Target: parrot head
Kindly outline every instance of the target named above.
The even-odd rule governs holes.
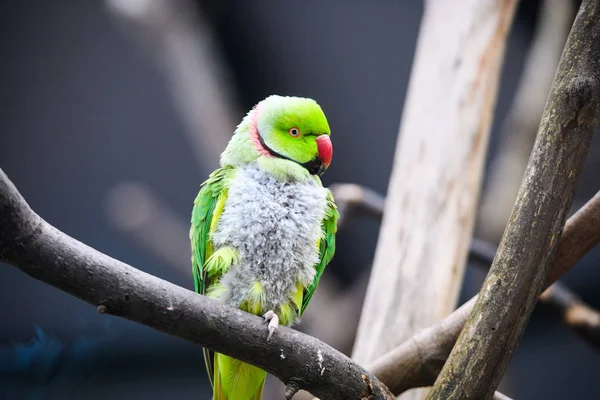
[[[314,100],[307,98],[278,96],[272,95],[258,103],[246,116],[237,128],[235,133],[221,157],[221,164],[237,165],[257,161],[268,168],[282,170],[289,175],[300,175],[305,174],[320,175],[329,167],[332,157],[332,146],[330,138],[330,129],[326,118],[321,108]]]

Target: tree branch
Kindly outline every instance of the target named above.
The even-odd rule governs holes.
[[[600,348],[600,313],[585,303],[564,284],[557,282],[551,286],[540,296],[539,301],[551,307],[557,312],[567,326],[593,346]],[[366,216],[381,220],[385,198],[378,193],[368,188],[355,184],[332,184],[331,188],[338,204],[342,204],[340,211],[340,219],[344,219],[346,224],[350,218],[357,216]],[[469,260],[474,261],[487,268],[491,266],[497,250],[496,246],[484,240],[473,238],[469,250]],[[563,257],[564,252],[560,251],[564,246],[584,246],[586,252],[597,243],[598,228],[584,235],[584,241],[579,240],[575,244],[569,235],[563,236],[557,257]],[[348,299],[339,298],[336,303],[341,304],[324,304],[323,306],[339,315],[339,311],[346,303],[354,303]],[[332,344],[331,340],[336,340],[338,335],[345,337],[351,333],[354,329],[343,329],[343,333],[339,332],[331,337],[326,343]],[[550,270],[553,276],[548,282],[556,282],[563,272],[554,269]],[[579,224],[577,229],[594,229],[593,224]],[[569,220],[566,230],[573,225],[573,220]],[[573,216],[581,219],[581,212]],[[347,293],[356,293],[353,289]],[[354,305],[344,307],[350,309]],[[345,328],[348,324],[342,324]]]
[[[540,301],[552,307],[560,313],[565,324],[576,333],[597,349],[600,349],[600,313],[585,303],[565,286],[558,281],[542,293],[540,297]]]
[[[477,295],[440,322],[421,331],[367,367],[371,371],[397,395],[411,388],[429,386],[434,383],[453,347],[476,301]],[[592,248],[600,242],[600,191],[591,199],[567,221],[551,271],[544,287],[549,286],[570,269]]]
[[[517,2],[513,0],[461,0],[457,1],[426,1],[400,131],[377,247],[353,351],[353,358],[363,364],[373,361],[422,329],[435,323],[455,309],[471,240],[497,90],[499,75],[507,36]]]
[[[428,396],[429,399],[452,399],[465,397],[483,399],[491,398],[523,333],[553,263],[561,233],[592,138],[600,117],[600,83],[599,79],[600,45],[600,0],[584,0],[569,35],[544,112],[532,154],[510,219],[492,266],[472,311],[449,357]]]
[[[380,194],[371,189],[357,184],[345,183],[330,184],[330,189],[334,197],[340,216],[338,223],[338,230],[352,218],[357,215],[381,218],[385,202],[385,198]]]
[[[600,313],[585,303],[570,289],[562,283],[557,281],[545,290],[539,298],[539,302],[548,305],[558,312],[566,325],[579,335],[591,345],[600,349]],[[480,265],[489,267],[493,262],[496,252],[496,247],[486,242],[479,240],[474,240],[471,246],[470,256],[472,260],[477,260]]]
[[[276,376],[289,386],[303,388],[322,398],[339,400],[361,398],[392,400],[392,393],[371,374],[344,355],[316,339],[282,326],[268,343],[266,339],[266,327],[260,318],[197,294],[136,269],[95,250],[59,231],[33,212],[7,176],[0,169],[0,260],[14,265],[32,277],[54,286],[97,307],[100,312],[119,316],[253,364]]]

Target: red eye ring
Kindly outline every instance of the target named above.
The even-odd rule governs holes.
[[[300,134],[300,130],[296,127],[293,127],[288,130],[289,135],[293,137],[299,137],[301,133]]]

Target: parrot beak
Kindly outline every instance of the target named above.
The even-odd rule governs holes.
[[[327,169],[331,162],[333,149],[332,148],[332,144],[329,135],[324,134],[319,136],[315,140],[317,145],[318,151],[318,158],[321,162],[321,166],[317,172],[320,176]]]
[[[322,175],[328,167],[331,161],[332,155],[332,145],[328,134],[324,134],[319,136],[315,139],[317,146],[318,152],[318,156],[311,160],[300,165],[304,166],[312,175]]]

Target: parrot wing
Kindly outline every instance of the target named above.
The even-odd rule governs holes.
[[[311,299],[313,294],[316,289],[321,276],[325,268],[334,256],[335,250],[335,237],[337,230],[337,223],[339,216],[332,193],[328,191],[327,199],[327,203],[324,217],[322,223],[322,236],[318,244],[319,248],[320,259],[319,263],[315,265],[316,271],[317,271],[313,282],[304,292],[300,314],[302,315]]]
[[[224,268],[213,267],[209,274],[205,267],[206,262],[213,253],[213,246],[211,240],[211,235],[214,231],[217,222],[222,214],[228,193],[228,187],[235,174],[235,167],[224,167],[213,172],[203,184],[194,202],[192,214],[190,231],[192,268],[194,280],[195,291],[204,295],[211,286],[218,281]],[[213,352],[203,348],[206,367],[212,384],[214,368],[213,363]]]

